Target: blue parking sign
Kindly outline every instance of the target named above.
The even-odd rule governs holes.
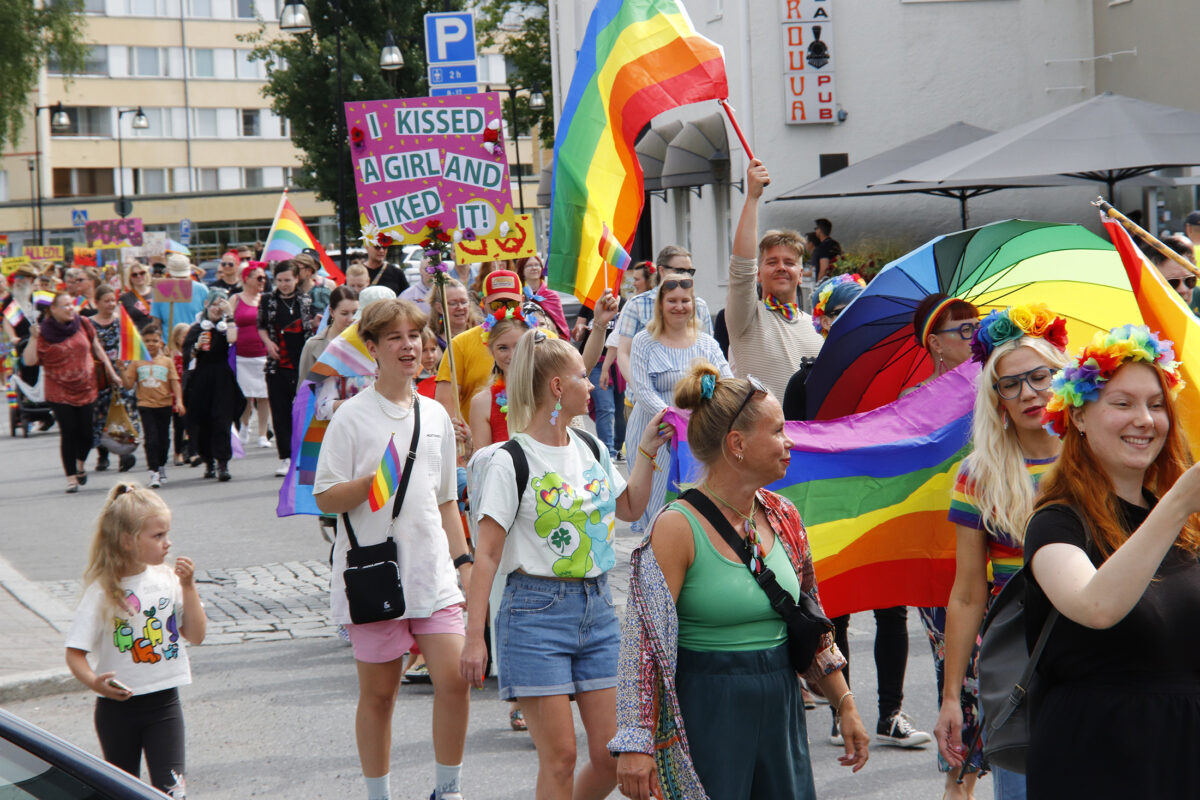
[[[469,12],[445,12],[425,14],[425,32],[427,63],[431,66],[459,63],[474,63],[476,59],[476,47],[473,14]]]

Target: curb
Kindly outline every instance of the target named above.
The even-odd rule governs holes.
[[[7,678],[0,679],[0,705],[6,705],[14,702],[85,690],[83,686],[77,682],[69,670],[64,667],[59,669],[27,672]]]
[[[64,604],[36,583],[26,578],[0,555],[0,590],[5,590],[24,608],[44,621],[50,629],[64,636],[70,627],[71,612]],[[70,692],[83,689],[64,665],[51,669],[30,671],[0,678],[0,704]]]

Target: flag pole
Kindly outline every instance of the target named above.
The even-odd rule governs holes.
[[[1132,234],[1140,238],[1152,247],[1157,252],[1188,270],[1193,275],[1200,276],[1200,268],[1192,264],[1185,258],[1173,250],[1147,231],[1116,209],[1101,196],[1091,203],[1118,222]]]
[[[453,338],[446,296],[446,288],[445,273],[439,273],[436,280],[442,311],[447,346],[446,351],[454,400],[454,416],[461,421],[466,421],[461,419],[461,403],[459,397],[459,389],[452,343]]]
[[[727,99],[722,98],[717,100],[724,111],[734,131],[741,143],[748,159],[751,161],[757,160],[736,118],[733,110]],[[769,180],[764,183],[764,185],[769,185]]]

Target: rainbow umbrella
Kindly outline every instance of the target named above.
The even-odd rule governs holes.
[[[167,253],[173,253],[185,255],[190,257],[192,254],[189,247],[175,240],[167,238],[165,249]]]
[[[938,237],[884,267],[864,291],[838,316],[806,382],[808,419],[831,419],[874,409],[896,400],[901,391],[930,377],[933,365],[925,349],[915,342],[911,314],[926,295],[940,292],[969,301],[983,313],[1013,305],[1042,301],[1066,320],[1072,348],[1086,344],[1093,332],[1142,319],[1122,262],[1111,244],[1079,225],[1019,220],[1007,220]]]

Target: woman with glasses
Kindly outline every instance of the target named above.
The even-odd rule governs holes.
[[[676,385],[697,359],[714,364],[722,377],[732,377],[732,373],[715,338],[700,330],[696,314],[693,279],[672,277],[661,282],[655,299],[653,316],[645,328],[634,337],[630,357],[632,372],[630,380],[636,400],[628,422],[628,430],[641,431],[648,422],[671,404]],[[662,506],[667,488],[667,470],[670,460],[669,453],[659,456],[638,450],[634,466],[644,460],[652,460],[653,480],[649,503],[640,520],[634,524],[634,531],[642,531]]]
[[[253,413],[257,408],[258,447],[265,449],[271,446],[267,435],[271,419],[265,375],[267,356],[266,346],[257,333],[258,310],[266,282],[266,262],[250,261],[241,271],[243,290],[230,297],[234,320],[238,330],[235,348],[237,382],[246,400],[246,404],[240,422],[240,436],[243,443],[248,443],[250,436],[249,422]]]
[[[939,767],[946,775],[946,798],[972,797],[982,759],[981,746],[975,743],[979,728],[976,660],[978,656],[977,633],[991,602],[1022,564],[1024,531],[1034,507],[1037,485],[1060,453],[1061,442],[1042,428],[1042,412],[1050,398],[1052,374],[1067,363],[1065,320],[1039,305],[993,311],[982,323],[973,340],[974,360],[983,364],[975,401],[972,435],[974,450],[962,463],[955,483],[949,516],[957,531],[955,580],[946,609],[928,609],[933,616],[931,632],[941,709],[935,731],[940,756]],[[1017,800],[1024,797],[1024,776],[999,769],[992,770],[996,800]],[[955,782],[964,762],[967,767],[963,785]]]
[[[131,259],[126,264],[123,279],[124,290],[119,299],[121,304],[129,315],[136,326],[140,329],[153,319],[150,313],[152,301],[152,292],[150,267]]]
[[[231,249],[222,255],[218,267],[216,280],[210,286],[222,290],[231,296],[243,288],[238,276],[239,261],[238,252]]]
[[[686,438],[702,469],[696,488],[661,512],[631,558],[630,588],[619,667],[618,731],[608,748],[618,754],[618,789],[630,799],[741,798],[745,800],[807,800],[816,796],[800,684],[788,655],[787,627],[741,558],[714,526],[702,508],[709,505],[794,599],[803,591],[819,604],[815,573],[804,526],[791,502],[764,488],[787,474],[791,448],[780,404],[756,379],[724,379],[713,365],[697,362],[678,383],[673,403],[691,413]],[[802,677],[819,688],[841,712],[846,752],[838,761],[856,771],[867,762],[869,738],[840,670],[845,661],[827,633]]]
[[[1186,305],[1191,305],[1193,292],[1197,284],[1196,275],[1178,263],[1155,250],[1151,250],[1148,256],[1167,282],[1180,296]],[[1187,237],[1178,235],[1163,236],[1162,241],[1177,253],[1195,264],[1194,246]]]
[[[436,335],[439,348],[444,352],[453,338],[476,324],[472,317],[472,304],[464,284],[452,277],[446,280],[445,291],[447,309],[442,309],[441,294],[437,289],[430,292],[429,301],[432,312],[429,326]]]

